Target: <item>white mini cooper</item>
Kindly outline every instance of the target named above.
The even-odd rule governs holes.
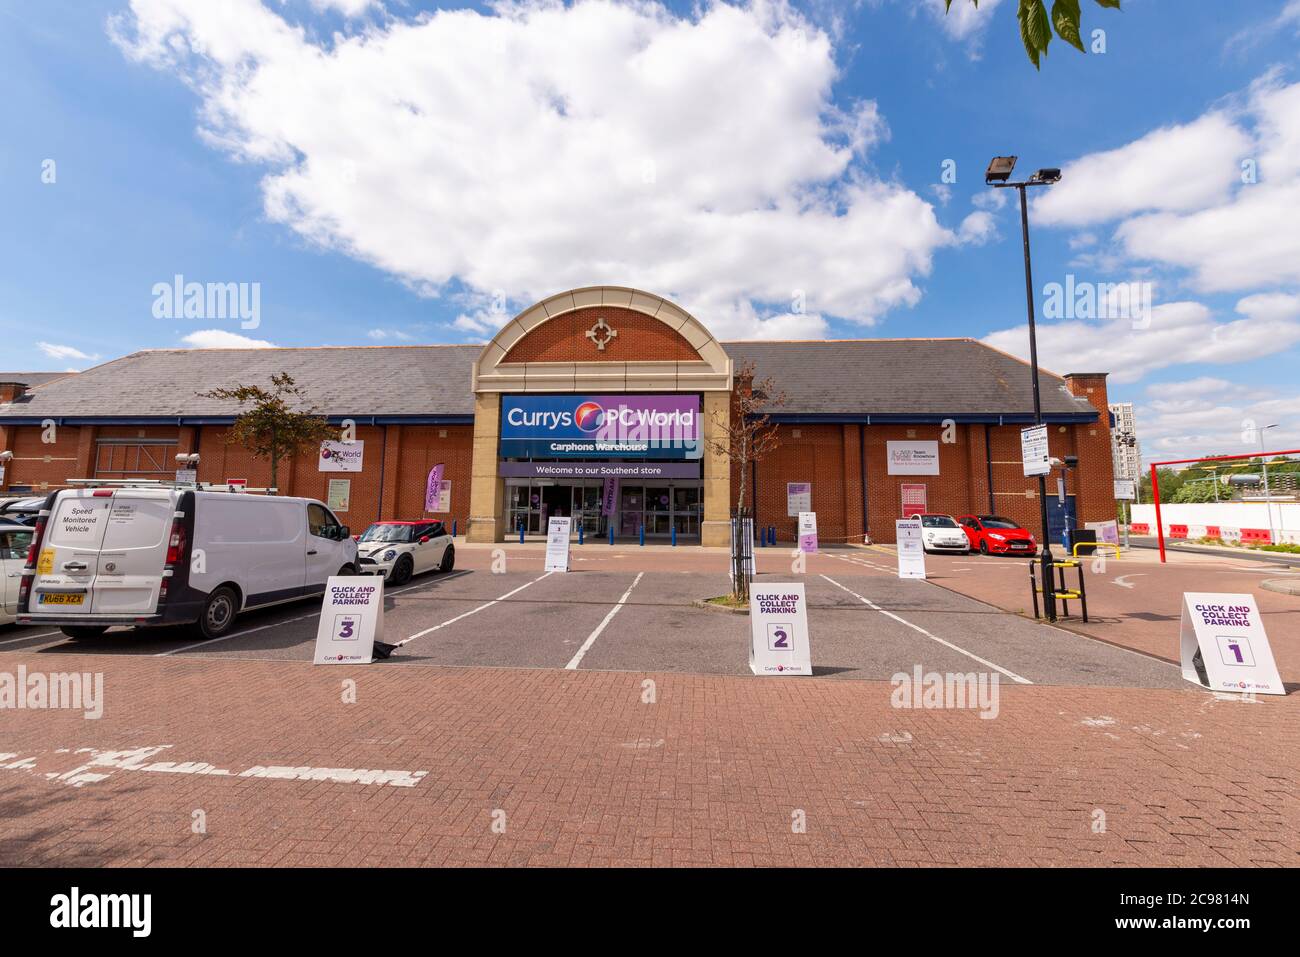
[[[453,539],[441,521],[384,521],[371,524],[358,539],[358,561],[360,573],[382,575],[389,584],[404,585],[415,574],[434,570],[445,573],[453,570],[455,557]]]

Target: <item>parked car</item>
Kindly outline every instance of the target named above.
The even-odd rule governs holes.
[[[140,627],[192,624],[205,639],[226,635],[239,612],[321,594],[330,576],[357,573],[357,548],[348,531],[325,505],[311,499],[153,485],[127,485],[65,489],[50,494],[41,512],[19,586],[18,621],[24,624],[56,625],[72,638],[96,637],[115,624]]]
[[[1038,551],[1034,536],[1014,520],[1000,516],[985,515],[981,516],[965,515],[957,519],[965,530],[971,548],[978,549],[981,554],[1011,554],[1033,556]]]
[[[415,574],[435,570],[445,573],[454,569],[455,554],[453,540],[441,521],[419,521],[387,521],[372,523],[358,539],[359,571],[363,574],[377,574],[393,585],[404,585]]]
[[[16,619],[20,579],[33,535],[33,528],[0,519],[0,625],[12,624]]]
[[[970,544],[963,529],[951,515],[932,513],[918,513],[912,515],[911,519],[919,519],[922,524],[922,539],[923,549],[927,552],[940,552],[969,554]]]
[[[36,517],[44,501],[44,497],[28,497],[0,499],[0,522],[6,522],[30,526],[35,525]]]

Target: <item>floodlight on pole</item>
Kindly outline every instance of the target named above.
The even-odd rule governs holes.
[[[1036,332],[1026,187],[1051,185],[1061,180],[1061,170],[1057,168],[1038,169],[1027,181],[1009,182],[1017,161],[1017,156],[999,156],[992,159],[986,171],[986,184],[998,188],[1016,188],[1019,194],[1021,218],[1030,357],[1031,378],[1035,426],[1043,426]],[[1053,556],[1051,550],[1051,537],[1047,498],[1046,476],[1041,473],[1038,477],[1041,527],[1042,533],[1041,571],[1044,606],[1049,621],[1056,621],[1056,605]]]

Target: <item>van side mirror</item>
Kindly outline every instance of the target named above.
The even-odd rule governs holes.
[[[350,536],[350,527],[346,525],[338,526],[337,535],[337,540],[342,541],[347,540]]]

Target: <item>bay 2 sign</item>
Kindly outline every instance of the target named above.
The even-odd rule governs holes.
[[[626,458],[693,459],[701,458],[701,396],[695,395],[506,395],[501,398],[500,453],[503,458],[621,457]]]

